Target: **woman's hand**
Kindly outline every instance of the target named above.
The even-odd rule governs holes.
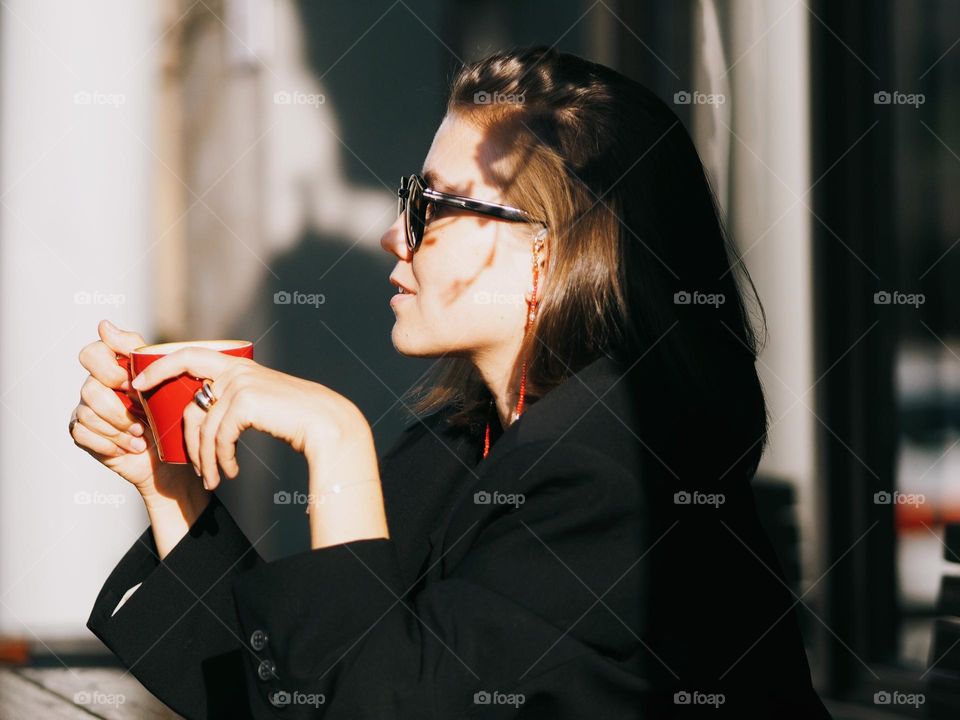
[[[187,466],[165,463],[160,460],[153,436],[144,422],[129,412],[115,393],[129,389],[129,379],[126,372],[116,361],[117,354],[128,355],[135,348],[145,344],[141,334],[120,330],[104,319],[97,327],[101,339],[84,347],[79,354],[80,363],[90,373],[80,389],[80,401],[72,413],[69,430],[75,444],[97,460],[132,484],[139,491],[147,510],[160,556],[164,557],[187,531],[208,503],[210,495]]]
[[[247,358],[239,358],[205,348],[187,347],[160,358],[149,365],[133,382],[134,389],[144,391],[167,379],[186,373],[194,377],[209,379],[216,402],[205,412],[193,401],[184,409],[184,432],[188,456],[197,474],[202,476],[204,487],[212,491],[220,482],[220,468],[231,480],[239,474],[236,458],[236,445],[242,432],[249,427],[260,430],[288,443],[298,452],[308,454],[314,447],[334,445],[347,428],[355,428],[360,411],[344,397],[322,385],[267,368]]]
[[[80,388],[80,401],[72,413],[69,430],[75,444],[129,482],[146,498],[159,494],[169,496],[178,494],[186,477],[179,466],[161,463],[152,433],[142,420],[126,409],[114,390],[129,390],[129,379],[125,370],[117,363],[116,354],[127,355],[135,348],[146,343],[140,334],[120,330],[104,319],[97,327],[101,340],[83,346],[79,354],[79,362],[90,373]],[[189,484],[195,487],[200,483],[189,477]]]

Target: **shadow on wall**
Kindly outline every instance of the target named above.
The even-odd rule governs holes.
[[[362,247],[352,248],[350,239],[304,232],[292,250],[270,262],[280,281],[269,274],[252,297],[259,298],[243,313],[232,336],[245,337],[246,327],[273,328],[258,346],[257,360],[272,368],[328,386],[355,402],[373,427],[378,452],[382,454],[412,417],[398,400],[429,366],[429,361],[403,358],[393,349],[390,334],[395,318],[387,303],[391,293],[386,279],[393,265],[386,253],[378,257]],[[245,476],[257,477],[245,486],[227,481],[222,492],[253,540],[268,532],[256,548],[269,559],[307,549],[310,543],[302,498],[307,489],[307,466],[304,458],[285,444],[261,433],[244,433],[237,455]],[[300,304],[283,304],[294,288],[302,294]],[[315,305],[302,302],[310,295],[317,295]]]
[[[257,345],[256,359],[267,366],[326,385],[354,401],[372,425],[378,453],[383,454],[412,418],[399,399],[430,368],[433,360],[404,358],[394,350],[390,336],[395,317],[388,304],[393,289],[387,279],[397,260],[383,252],[376,240],[393,219],[385,216],[383,227],[370,230],[371,241],[358,243],[356,238],[315,226],[301,232],[291,249],[270,259],[270,268],[230,331],[232,337],[264,337]],[[342,175],[337,181],[365,192],[383,192],[385,200],[401,174],[419,169],[442,114],[449,53],[402,5],[374,26],[382,11],[344,3],[327,6],[299,3],[307,70],[327,94],[326,108],[335,114],[340,135],[323,139],[337,148]],[[307,487],[307,466],[303,457],[281,442],[261,433],[244,433],[237,453],[245,482],[226,482],[220,492],[252,540],[260,539],[256,549],[268,560],[309,549],[309,536],[303,502]],[[439,5],[412,2],[411,7],[428,22],[439,24]],[[281,303],[275,301],[276,293],[322,294],[323,301]],[[400,56],[411,70],[409,82],[399,82],[393,71]],[[352,41],[373,24],[361,45],[346,53]],[[409,42],[414,35],[424,42]]]

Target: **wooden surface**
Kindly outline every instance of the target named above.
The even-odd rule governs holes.
[[[121,669],[109,668],[0,668],[0,720],[33,720],[37,719],[66,720],[100,718],[111,720],[125,720],[131,718],[142,718],[146,720],[156,720],[181,717],[162,704],[133,677]]]

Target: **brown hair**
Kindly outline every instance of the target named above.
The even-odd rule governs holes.
[[[517,357],[527,359],[527,398],[534,401],[600,355],[631,359],[656,347],[655,369],[689,396],[736,381],[752,395],[757,430],[766,430],[765,407],[753,363],[759,347],[730,262],[732,248],[722,227],[714,197],[692,141],[673,111],[643,86],[602,65],[546,48],[527,48],[496,54],[462,68],[453,80],[446,110],[477,124],[497,150],[497,166],[484,168],[489,183],[502,189],[504,201],[546,219],[548,258],[537,317]],[[412,389],[411,394],[425,393],[412,406],[419,415],[454,403],[458,410],[449,422],[478,424],[485,420],[490,395],[472,364],[462,357],[438,360],[433,378]],[[682,293],[692,291],[724,297],[723,304],[711,308],[682,301]]]

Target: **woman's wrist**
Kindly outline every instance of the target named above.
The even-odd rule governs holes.
[[[207,507],[212,497],[212,492],[205,490],[190,465],[166,468],[171,475],[181,476],[172,480],[169,487],[162,490],[154,489],[147,493],[140,493],[148,516],[160,559],[164,558],[186,534]]]
[[[157,470],[153,484],[149,489],[139,491],[147,510],[167,511],[169,507],[180,506],[185,513],[200,515],[196,510],[199,506],[201,513],[212,492],[203,488],[202,481],[197,476],[190,464],[165,464]]]
[[[308,439],[305,454],[309,469],[308,513],[312,548],[315,549],[357,540],[389,537],[379,474],[379,468],[371,428],[355,405],[345,407],[334,427],[326,427]]]

